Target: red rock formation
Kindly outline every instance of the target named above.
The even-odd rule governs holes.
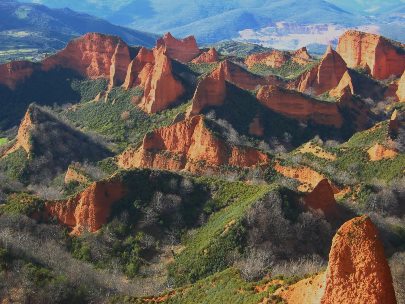
[[[228,60],[226,60],[220,63],[223,69],[225,74],[225,78],[228,82],[232,83],[241,88],[247,90],[255,90],[258,86],[267,84],[269,82],[265,78],[255,75],[246,70],[240,66]]]
[[[28,61],[15,61],[0,65],[0,85],[3,85],[13,90],[14,90],[19,83],[23,82],[26,78],[30,77],[33,73],[38,67],[36,64]]]
[[[304,201],[305,207],[317,211],[322,211],[326,217],[331,217],[337,215],[337,206],[333,190],[327,179],[322,179],[317,185],[311,192],[304,197]]]
[[[53,217],[58,218],[59,222],[67,226],[72,229],[72,234],[78,235],[85,231],[94,232],[101,228],[102,225],[106,223],[110,215],[112,205],[124,197],[126,190],[121,181],[116,177],[106,181],[95,182],[78,195],[67,200],[46,203],[46,211],[49,217]]]
[[[93,79],[102,77],[109,78],[111,72],[117,72],[116,79],[124,82],[126,69],[130,61],[129,48],[120,38],[96,33],[89,33],[70,42],[65,49],[45,59],[42,63],[42,69],[47,71],[57,67],[61,67],[75,71],[84,77]],[[116,57],[115,62],[113,65],[113,57]]]
[[[245,63],[249,68],[253,67],[256,64],[263,64],[273,68],[278,68],[285,64],[290,58],[290,54],[288,52],[276,50],[272,50],[274,51],[264,53],[254,54],[250,55],[246,58]]]
[[[304,65],[311,61],[311,57],[306,47],[302,47],[294,52],[292,55],[292,60],[297,63],[301,65]]]
[[[279,68],[290,60],[291,60],[299,64],[304,65],[308,63],[312,59],[305,47],[303,47],[294,52],[291,52],[276,50],[269,52],[254,54],[250,55],[246,58],[245,63],[249,68],[253,67],[256,64],[263,64],[275,68]]]
[[[126,78],[127,70],[131,60],[130,52],[128,46],[123,44],[124,43],[119,42],[116,48],[111,60],[110,73],[109,90],[113,88],[114,86],[118,86],[123,84]]]
[[[35,128],[35,125],[33,117],[32,118],[33,112],[33,108],[29,107],[25,115],[20,124],[17,135],[15,144],[12,146],[1,155],[0,156],[4,157],[16,151],[21,148],[24,149],[29,156],[32,150],[31,133]]]
[[[189,110],[189,115],[196,115],[200,113],[205,108],[211,106],[218,106],[222,105],[225,100],[226,94],[226,87],[224,65],[220,64],[221,65],[210,74],[201,80],[197,86],[192,102],[191,108]]]
[[[297,89],[301,92],[305,92],[311,89],[315,91],[313,92],[318,95],[328,91],[336,87],[347,70],[346,64],[340,55],[329,46],[320,63],[309,71],[300,76],[296,84]]]
[[[329,125],[337,127],[341,127],[343,120],[336,103],[321,102],[297,92],[289,90],[276,86],[264,86],[258,91],[257,98],[263,105],[274,111],[290,117],[305,121],[311,120],[318,124],[325,125]]]
[[[404,71],[398,83],[398,88],[396,92],[396,96],[397,95],[400,102],[405,102],[405,71]]]
[[[329,263],[327,272],[325,292],[321,301],[322,304],[330,304],[339,303],[343,304],[364,303],[374,303],[395,304],[396,302],[392,279],[389,267],[384,252],[382,244],[378,238],[378,231],[368,216],[363,216],[351,220],[345,223],[338,231],[333,239],[332,246],[329,256]]]
[[[252,167],[263,164],[268,162],[268,156],[252,148],[232,146],[228,144],[223,140],[217,137],[206,127],[205,122],[202,116],[195,116],[173,125],[159,129],[145,136],[142,146],[138,150],[129,149],[119,156],[118,160],[119,166],[126,169],[133,168],[152,168],[172,170],[178,171],[183,169],[194,173],[201,173],[210,170],[217,170],[222,166],[226,165],[238,167]]]
[[[127,90],[132,87],[135,87],[139,85],[144,86],[149,75],[152,70],[154,62],[154,58],[153,51],[147,49],[143,47],[139,51],[137,55],[131,62],[128,66],[125,81],[123,87]]]
[[[167,56],[173,59],[177,60],[181,62],[186,63],[197,57],[200,53],[194,36],[190,36],[181,40],[175,39],[170,33],[166,33],[162,38],[158,39],[157,43],[156,48],[160,48],[163,47]]]
[[[217,52],[215,48],[210,48],[208,51],[204,52],[199,56],[196,58],[192,60],[192,63],[200,64],[203,63],[213,63],[218,61],[219,59],[218,53]]]
[[[360,67],[369,69],[372,76],[378,79],[385,79],[393,75],[400,76],[403,72],[405,68],[405,57],[404,46],[403,44],[395,45],[390,41],[382,36],[351,30],[343,34],[339,39],[337,50],[350,68]]]
[[[377,143],[369,149],[367,151],[370,161],[377,161],[385,159],[390,159],[395,158],[398,154],[398,152],[389,148],[388,148],[383,145]]]
[[[171,60],[165,55],[163,48],[153,50],[154,52],[155,64],[152,71],[148,70],[148,74],[145,81],[144,96],[141,102],[140,106],[146,113],[155,113],[166,109],[175,103],[184,93],[184,89],[180,81],[175,78],[172,72]],[[148,66],[148,69],[152,68]]]
[[[349,72],[347,70],[336,87],[329,92],[329,95],[338,98],[340,98],[349,92],[350,92],[351,95],[355,93],[354,88],[353,80]]]

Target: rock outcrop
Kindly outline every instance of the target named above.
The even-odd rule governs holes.
[[[323,102],[313,99],[310,97],[294,91],[275,86],[264,86],[258,91],[257,98],[263,105],[272,110],[281,114],[303,121],[308,121],[310,120],[317,124],[334,126],[338,128],[342,126],[343,120],[336,103]]]
[[[129,65],[131,61],[130,51],[127,45],[125,45],[119,42],[112,57],[111,62],[110,71],[109,90],[115,86],[119,86],[123,84],[126,79],[127,70]]]
[[[337,50],[350,68],[364,68],[370,71],[370,73],[374,78],[381,79],[386,79],[392,75],[401,76],[405,68],[405,52],[403,44],[396,44],[389,40],[379,35],[378,35],[351,30],[343,34],[339,39]]]
[[[398,88],[396,92],[396,96],[397,95],[400,102],[405,102],[405,71],[404,71],[398,83]]]
[[[217,69],[216,69],[210,74],[204,77],[198,84],[192,100],[192,104],[189,110],[189,115],[195,115],[200,114],[202,110],[208,107],[213,106],[219,106],[223,104],[225,100],[226,95],[225,66],[221,63]]]
[[[125,196],[126,190],[121,181],[117,177],[113,177],[112,179],[104,181],[96,182],[92,184],[82,192],[75,196],[67,200],[51,202],[46,203],[45,207],[48,217],[55,218],[62,224],[67,226],[72,230],[71,234],[78,235],[85,231],[94,232],[101,228],[102,225],[107,223],[111,210],[111,206]]]
[[[369,156],[370,161],[377,161],[385,159],[390,159],[395,158],[398,154],[398,152],[392,149],[388,148],[383,145],[377,143],[373,146],[367,150],[367,152]]]
[[[333,190],[328,180],[323,178],[309,194],[305,195],[304,199],[303,199],[305,207],[316,212],[320,211],[328,218],[330,218],[337,215],[337,204],[335,199]]]
[[[162,38],[158,39],[157,43],[156,48],[163,48],[167,56],[171,58],[179,61],[185,63],[189,62],[195,58],[200,54],[200,51],[195,40],[194,36],[190,36],[180,40],[177,39],[172,36],[171,33],[166,33]]]
[[[42,65],[42,69],[46,71],[59,67],[72,70],[84,77],[94,79],[102,77],[108,79],[112,73],[116,74],[114,77],[115,79],[123,82],[125,79],[125,72],[128,65],[131,60],[130,55],[129,47],[118,37],[95,33],[90,33],[73,40],[61,51],[43,60]]]
[[[312,169],[304,166],[296,167],[283,166],[278,162],[276,162],[274,167],[277,172],[286,177],[290,178],[295,179],[301,183],[297,190],[304,192],[309,192],[313,190],[321,181],[325,179],[323,175]]]
[[[308,278],[300,281],[292,285],[285,288],[281,288],[274,293],[281,297],[288,304],[320,304],[323,295],[325,290],[325,273],[321,273],[313,277]]]
[[[221,67],[223,70],[225,75],[225,79],[229,82],[234,84],[239,87],[246,90],[253,90],[262,85],[268,84],[268,80],[264,78],[257,75],[251,73],[235,63],[228,60],[224,60],[226,61],[221,62]]]
[[[137,55],[130,63],[127,68],[125,80],[123,87],[127,90],[133,87],[140,86],[144,87],[145,84],[153,68],[154,62],[155,62],[154,58],[153,51],[147,49],[143,47],[139,51]]]
[[[329,92],[329,96],[335,97],[339,99],[346,95],[348,93],[352,96],[355,92],[353,81],[353,80],[349,72],[350,71],[346,71],[342,77],[338,85]]]
[[[269,160],[267,155],[253,148],[234,146],[227,143],[222,139],[213,134],[211,130],[206,126],[206,122],[202,116],[194,116],[194,117],[184,120],[173,125],[156,130],[146,135],[142,145],[139,149],[129,149],[120,155],[118,159],[119,166],[126,169],[133,168],[149,168],[164,169],[176,171],[183,170],[189,171],[195,173],[205,173],[211,170],[218,171],[221,166],[244,167],[253,167],[267,163]]]
[[[368,216],[363,216],[351,220],[345,223],[338,231],[333,239],[331,250],[329,256],[329,262],[327,271],[325,292],[321,301],[322,304],[330,304],[339,303],[343,304],[364,303],[374,303],[395,304],[396,302],[392,279],[389,267],[384,252],[383,246],[378,237],[378,231]]]
[[[149,73],[145,82],[144,93],[140,106],[146,113],[155,113],[166,109],[173,105],[184,93],[185,91],[181,82],[173,76],[171,60],[166,56],[164,48],[154,49],[154,57],[155,63],[152,70]],[[149,66],[148,69],[152,67]]]
[[[218,53],[217,52],[215,48],[210,48],[208,51],[204,52],[196,58],[192,60],[192,63],[198,64],[205,63],[213,63],[218,61],[219,59]]]
[[[13,61],[8,63],[0,65],[0,84],[5,86],[12,90],[14,90],[18,84],[22,83],[26,79],[30,77],[34,72],[34,71],[39,69],[39,65],[28,61]]]
[[[5,152],[5,155],[9,154],[21,148],[23,148],[28,155],[30,155],[32,150],[32,146],[31,133],[36,127],[36,123],[35,114],[35,107],[30,106],[24,116],[20,124],[16,138],[16,142],[9,150]]]
[[[246,58],[245,63],[250,69],[252,67],[256,64],[263,64],[273,68],[278,68],[282,66],[290,60],[299,64],[304,65],[308,63],[312,59],[305,47],[303,47],[294,52],[289,52],[285,51],[275,50],[269,52],[254,54],[250,55]]]
[[[317,95],[324,93],[336,87],[339,83],[343,76],[347,70],[346,64],[340,55],[329,46],[321,61],[318,65],[314,67],[310,70],[299,77],[296,83],[296,88],[301,92],[306,92],[311,89]]]
[[[86,184],[90,183],[91,179],[84,171],[80,169],[79,165],[73,164],[69,166],[64,179],[65,184],[67,184],[75,182],[81,184]]]

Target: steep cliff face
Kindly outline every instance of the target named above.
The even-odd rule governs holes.
[[[189,62],[195,58],[200,54],[200,50],[199,50],[194,36],[190,36],[180,40],[177,39],[172,36],[171,33],[167,33],[161,38],[157,42],[156,48],[160,48],[163,47],[168,57],[179,61],[185,63]]]
[[[330,96],[337,97],[335,98],[340,98],[348,93],[352,96],[355,92],[353,81],[353,80],[349,72],[350,71],[346,71],[339,82],[339,84],[329,92]]]
[[[337,214],[337,206],[333,190],[327,179],[322,179],[311,192],[304,197],[304,201],[305,207],[311,209],[315,211],[320,211],[327,217],[331,217]]]
[[[384,252],[382,244],[378,238],[378,231],[368,216],[363,216],[351,220],[345,223],[338,231],[333,239],[332,246],[329,256],[329,261],[326,280],[326,285],[325,292],[320,303],[325,304],[340,303],[344,304],[361,303],[376,303],[395,304],[396,300],[390,270]]]
[[[153,50],[155,63],[152,70],[150,65],[148,65],[146,73],[142,73],[146,67],[141,71],[140,82],[146,77],[144,91],[144,96],[141,102],[140,106],[146,113],[155,113],[166,109],[175,103],[184,93],[183,85],[173,76],[172,69],[171,60],[166,56],[164,48],[161,48]]]
[[[119,156],[118,160],[119,166],[126,169],[131,168],[152,168],[172,170],[177,171],[182,169],[195,173],[205,173],[209,170],[216,170],[220,167],[226,165],[238,167],[252,167],[268,162],[268,156],[252,148],[232,146],[228,144],[223,140],[217,137],[208,129],[202,116],[194,116],[194,117],[184,120],[171,126],[159,129],[145,136],[142,146],[138,150],[129,149]]]
[[[29,107],[22,120],[19,127],[16,139],[16,143],[8,150],[4,152],[3,156],[7,155],[21,148],[25,150],[28,155],[30,155],[32,148],[32,144],[31,135],[32,131],[36,128],[34,115],[35,107]]]
[[[121,181],[116,177],[106,181],[95,182],[78,195],[67,200],[46,203],[46,211],[49,217],[57,218],[60,223],[65,225],[72,229],[72,234],[79,235],[85,231],[94,232],[101,228],[102,225],[106,223],[110,214],[112,205],[117,202],[125,196],[126,190]]]
[[[301,92],[305,92],[309,90],[314,90],[315,94],[319,95],[330,90],[338,85],[341,79],[347,70],[346,64],[340,55],[329,46],[320,63],[312,69],[301,76],[298,80],[296,85],[297,89]]]
[[[225,100],[226,94],[225,70],[225,66],[221,63],[218,68],[201,80],[198,84],[194,95],[192,100],[192,104],[189,110],[189,115],[195,115],[200,114],[203,109],[210,106],[218,106],[222,105]]]
[[[354,68],[359,67],[368,69],[373,77],[379,79],[386,79],[392,75],[401,76],[405,68],[405,54],[404,45],[395,45],[390,41],[382,36],[351,30],[343,34],[339,39],[337,50],[349,67]]]
[[[28,61],[15,61],[0,65],[0,85],[4,85],[10,89],[14,90],[18,84],[23,82],[23,81],[31,76],[35,70],[39,69],[39,65]]]
[[[245,63],[249,68],[253,67],[256,64],[263,64],[273,68],[279,68],[290,60],[291,60],[299,64],[304,65],[308,63],[312,59],[305,47],[303,47],[294,52],[289,52],[285,51],[275,50],[268,52],[250,55],[246,58]]]
[[[241,88],[247,90],[255,90],[258,86],[263,85],[271,82],[266,79],[253,74],[246,70],[240,66],[228,60],[224,60],[226,61],[221,62],[221,66],[224,70],[225,78],[228,82],[232,83]]]
[[[65,49],[45,59],[42,63],[42,69],[46,71],[59,67],[73,70],[85,77],[93,79],[102,77],[109,78],[111,72],[117,73],[115,79],[123,81],[125,76],[124,71],[127,67],[130,61],[129,48],[120,38],[96,33],[89,33],[70,42]],[[114,67],[112,67],[113,63],[113,58],[116,53]],[[122,65],[120,61],[124,62]]]
[[[147,49],[143,47],[139,51],[137,55],[129,64],[127,68],[125,80],[123,86],[127,90],[130,88],[135,87],[139,85],[144,86],[149,75],[153,67],[155,61],[154,58],[153,51]]]
[[[405,102],[405,71],[404,71],[398,83],[398,88],[396,92],[396,96],[397,95],[400,102]]]
[[[274,111],[290,117],[305,121],[311,120],[317,124],[326,125],[330,125],[338,128],[341,127],[343,120],[338,108],[337,104],[333,103],[321,102],[299,93],[276,86],[264,86],[258,91],[257,98],[263,105]]]
[[[204,52],[196,58],[192,60],[192,62],[197,64],[206,63],[213,63],[218,61],[219,59],[218,53],[217,52],[215,48],[210,48],[208,51]]]
[[[131,60],[130,52],[128,46],[124,45],[120,42],[119,42],[115,49],[114,53],[111,60],[110,72],[109,89],[111,89],[115,86],[118,86],[123,84],[126,78],[127,70]]]

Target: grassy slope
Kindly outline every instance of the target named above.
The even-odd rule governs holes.
[[[175,257],[175,261],[170,267],[168,271],[178,285],[193,282],[206,276],[222,270],[227,267],[226,256],[233,250],[237,250],[241,243],[241,228],[240,221],[250,205],[258,200],[270,191],[271,187],[267,185],[253,186],[238,182],[233,183],[229,183],[219,180],[201,178],[201,181],[218,188],[213,197],[213,208],[221,208],[219,211],[213,214],[205,225],[198,229],[184,242],[185,248],[180,254]],[[230,227],[224,231],[226,227]]]

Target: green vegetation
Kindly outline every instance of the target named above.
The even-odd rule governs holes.
[[[169,125],[179,113],[185,112],[188,104],[183,104],[175,108],[163,111],[155,114],[149,115],[144,112],[132,104],[132,99],[140,96],[141,92],[138,90],[125,91],[120,88],[116,88],[113,92],[110,93],[108,102],[89,102],[77,105],[74,109],[69,109],[60,113],[61,116],[66,118],[77,126],[87,131],[95,132],[105,136],[105,137],[118,145],[118,150],[121,151],[131,144],[138,145],[147,133],[157,128]]]
[[[81,102],[86,102],[95,99],[98,94],[105,91],[107,88],[108,84],[108,80],[103,78],[99,78],[101,79],[91,80],[83,80],[73,79],[71,85],[72,89],[77,92],[79,93]]]
[[[24,149],[21,148],[10,154],[0,159],[0,171],[10,178],[15,180],[19,180],[23,179],[27,169],[28,164],[28,160],[27,156],[28,156]]]
[[[43,207],[43,202],[37,198],[29,194],[23,193],[16,193],[8,196],[5,204],[0,211],[9,214],[22,214],[27,216],[31,216],[34,214],[39,212]]]
[[[224,41],[212,45],[212,47],[215,47],[219,53],[224,55],[240,57],[240,58],[244,58],[251,54],[267,52],[271,50],[271,48],[262,47],[262,46],[256,44],[246,43],[234,41]]]
[[[6,138],[0,138],[0,146],[5,144],[8,143],[8,139]]]
[[[270,186],[266,185],[258,186],[250,186],[240,182],[230,183],[213,179],[207,179],[201,178],[200,182],[208,183],[211,187],[215,189],[212,200],[208,206],[213,210],[220,209],[219,211],[211,215],[206,224],[198,229],[190,236],[184,240],[185,249],[175,257],[174,263],[169,266],[169,274],[175,281],[176,285],[182,285],[195,282],[200,279],[219,271],[224,270],[227,266],[226,257],[233,251],[238,251],[242,250],[243,227],[241,225],[241,220],[249,206],[261,198],[270,190]]]
[[[291,60],[290,60],[278,68],[273,68],[264,64],[255,64],[250,70],[252,73],[263,76],[275,75],[283,78],[292,79],[297,78],[298,76],[314,67],[319,62],[315,61],[306,65],[301,65]]]
[[[263,286],[271,280],[269,279],[258,282],[247,282],[241,278],[239,272],[233,268],[229,268],[197,282],[195,284],[181,288],[169,293],[163,294],[160,303],[181,304],[218,303],[252,304],[261,303],[266,298],[272,303],[283,303],[281,298],[272,294],[282,285],[274,284],[268,284],[268,288],[261,290],[257,290],[255,286]],[[116,297],[111,302],[115,304],[122,303],[128,303],[139,304],[147,302],[148,298],[139,299],[128,297]]]
[[[208,74],[212,72],[218,65],[217,63],[202,63],[198,64],[192,63],[188,63],[187,65],[190,70],[198,74]]]

